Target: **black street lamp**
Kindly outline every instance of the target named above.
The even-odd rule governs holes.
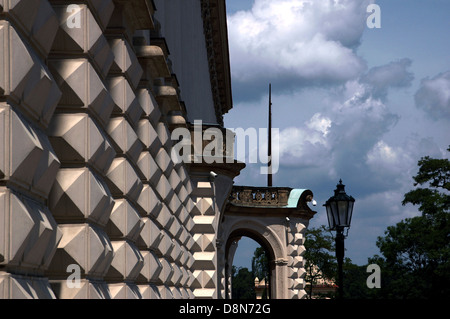
[[[338,264],[338,296],[341,300],[343,297],[343,270],[342,268],[344,256],[344,241],[345,237],[344,232],[344,228],[349,228],[350,226],[355,199],[345,193],[345,185],[342,184],[342,180],[340,180],[334,193],[334,196],[330,197],[323,206],[327,207],[326,208],[328,221],[330,230],[336,231],[336,236],[335,240],[336,244],[336,256]]]

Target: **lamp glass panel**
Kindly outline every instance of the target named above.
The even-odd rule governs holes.
[[[338,201],[338,225],[341,226],[348,226],[347,222],[347,218],[348,202],[346,201]]]
[[[337,205],[335,201],[331,201],[330,204],[331,213],[333,217],[334,223],[334,227],[336,227],[336,225],[339,225],[338,215],[337,211],[338,213]]]
[[[355,202],[351,201],[349,203],[348,212],[347,221],[347,225],[350,226],[351,222],[353,209],[354,203]]]
[[[327,216],[328,220],[329,228],[332,230],[336,229],[335,228],[335,224],[332,211],[329,203],[328,205],[326,205]]]

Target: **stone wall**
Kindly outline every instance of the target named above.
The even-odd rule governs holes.
[[[237,162],[175,163],[171,156],[172,147],[171,130],[179,126],[194,131],[187,119],[203,119],[222,131],[222,115],[231,108],[231,89],[227,51],[225,2],[221,0],[158,1],[144,0],[88,0],[72,2],[64,0],[0,0],[0,184],[0,298],[122,299],[223,298],[230,296],[229,264],[226,256],[231,235],[246,235],[235,231],[250,231],[272,250],[274,270],[273,296],[277,298],[300,298],[304,296],[303,275],[303,232],[313,214],[301,199],[302,207],[283,208],[289,192],[283,188],[277,188],[277,211],[270,194],[263,201],[232,197],[231,202],[240,205],[226,209],[234,179],[245,165]],[[161,23],[156,20],[154,2],[161,5]],[[195,33],[196,41],[188,47],[185,37]],[[182,70],[181,85],[177,78],[174,69]],[[283,219],[291,215],[291,224],[286,226]],[[188,99],[189,105],[182,101],[182,91]],[[172,38],[166,42],[162,29]],[[187,26],[183,33],[175,32]]]
[[[85,0],[72,7],[70,1],[24,0],[14,2],[2,0],[0,6],[3,13],[0,23],[0,112],[0,298],[192,298],[197,288],[209,288],[214,260],[200,261],[196,252],[207,252],[214,238],[208,217],[214,215],[215,203],[207,198],[194,202],[190,196],[195,186],[185,164],[175,164],[171,159],[170,112],[184,112],[176,80],[172,75],[169,52],[154,25],[152,0]],[[75,268],[80,270],[80,283],[74,287],[66,283]],[[199,262],[208,266],[201,273],[193,265]]]

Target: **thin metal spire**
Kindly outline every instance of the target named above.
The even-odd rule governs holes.
[[[269,107],[268,128],[268,187],[272,187],[272,169],[271,165],[272,155],[272,138],[271,134],[272,124],[272,118],[271,109],[272,105],[271,96],[271,83],[269,83]]]

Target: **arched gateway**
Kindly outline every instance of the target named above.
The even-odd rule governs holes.
[[[303,263],[304,241],[304,233],[315,212],[310,209],[307,203],[312,201],[313,194],[310,190],[276,187],[264,188],[235,186],[225,207],[220,220],[218,234],[218,281],[221,285],[220,298],[232,298],[231,291],[231,268],[238,241],[243,236],[250,237],[259,243],[266,251],[268,255],[270,272],[269,276],[270,284],[269,296],[274,299],[299,299],[305,296],[303,276],[305,272]]]

